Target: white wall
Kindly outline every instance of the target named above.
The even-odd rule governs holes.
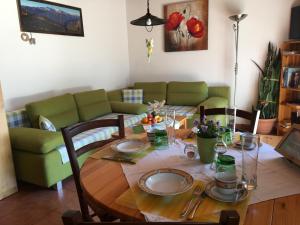
[[[56,2],[76,6],[82,8],[85,33],[85,37],[78,37],[42,34],[33,34],[37,42],[36,46],[31,46],[20,39],[20,33],[16,1],[14,0],[7,0],[2,2],[1,6],[0,23],[1,30],[0,41],[0,80],[2,84],[6,110],[15,109],[21,107],[27,102],[42,99],[46,97],[60,94],[69,91],[73,92],[81,90],[100,88],[113,89],[126,86],[129,81],[128,44],[127,35],[126,12],[126,0],[56,0]]]
[[[209,47],[207,51],[182,52],[176,52],[170,53],[164,52],[164,47],[163,26],[155,27],[153,33],[147,33],[144,28],[128,25],[129,44],[130,66],[131,82],[142,81],[170,81],[174,80],[183,81],[205,81],[211,85],[225,84],[233,86],[234,66],[234,35],[231,22],[228,17],[239,12],[243,12],[249,14],[248,18],[241,22],[240,31],[240,73],[238,81],[238,92],[237,105],[241,108],[249,109],[252,105],[256,103],[257,93],[257,83],[258,73],[255,67],[249,59],[253,59],[263,65],[267,47],[269,41],[279,45],[283,41],[288,39],[291,6],[296,0],[209,0]],[[145,12],[145,0],[127,0],[127,10],[128,22],[144,14]],[[155,15],[163,17],[163,5],[172,2],[176,2],[176,0],[156,0],[151,2],[151,12]],[[147,63],[146,57],[145,38],[153,37],[155,42],[155,48],[151,63]]]

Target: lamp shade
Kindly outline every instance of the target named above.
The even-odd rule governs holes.
[[[236,22],[239,22],[245,19],[248,15],[246,14],[239,14],[231,16],[228,18]]]
[[[132,25],[141,26],[151,26],[162,25],[166,23],[166,20],[162,19],[152,15],[151,13],[147,13],[147,14],[137,19],[130,22]]]
[[[142,26],[146,27],[147,31],[151,32],[153,27],[153,26],[162,25],[166,23],[166,20],[164,19],[159,18],[155,16],[150,13],[149,0],[147,0],[147,11],[146,15],[143,16],[137,19],[130,22],[133,25],[138,26]],[[151,27],[150,31],[149,29],[148,31],[147,27]]]

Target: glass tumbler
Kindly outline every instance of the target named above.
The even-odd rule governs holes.
[[[165,114],[165,124],[168,136],[169,145],[171,145],[175,144],[176,136],[175,132],[176,114],[175,110],[170,110],[172,111],[166,111]]]
[[[257,188],[257,175],[258,159],[260,144],[260,137],[259,135],[255,135],[248,133],[246,133],[241,135],[242,155],[242,175],[241,180],[245,187],[249,190],[253,190]]]

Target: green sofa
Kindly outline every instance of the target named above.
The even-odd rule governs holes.
[[[177,114],[187,116],[192,122],[195,117],[199,118],[197,111],[200,105],[207,107],[226,107],[229,105],[230,93],[229,87],[209,87],[203,82],[156,82],[152,83],[147,82],[143,83],[135,83],[132,88],[144,90],[144,104],[131,104],[122,102],[122,90],[118,90],[107,92],[104,90],[98,90],[72,94],[66,94],[41,101],[27,104],[24,109],[7,113],[8,124],[10,128],[10,135],[12,146],[16,172],[18,179],[27,182],[46,187],[51,187],[68,177],[72,174],[66,151],[60,129],[80,122],[96,119],[102,119],[115,118],[120,114],[124,114],[126,127],[132,126],[148,115],[145,113],[148,111],[147,104],[156,100],[166,100],[167,104],[165,110],[176,110]],[[118,128],[112,127],[96,130],[79,137],[75,141],[75,147],[78,148],[90,142],[106,139],[110,137],[112,133],[116,132]],[[38,117],[41,115],[47,117],[54,124],[58,131],[56,132],[51,132],[38,129]],[[79,159],[81,165],[91,153],[83,154]]]

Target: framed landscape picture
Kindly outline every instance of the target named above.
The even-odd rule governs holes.
[[[192,1],[180,2],[164,5],[164,11],[165,17],[167,21],[165,25],[165,52],[183,51],[206,50],[208,49],[208,11],[209,5],[208,0],[194,0]]]
[[[82,16],[82,12],[80,8],[65,5],[51,2],[39,0],[17,0],[17,5],[18,5],[20,25],[21,31],[26,32],[42,33],[53,34],[65,35],[78,36],[84,36],[84,32]]]
[[[278,152],[297,165],[300,166],[300,125],[296,124],[294,124],[289,132],[284,136],[282,140],[275,149]]]

